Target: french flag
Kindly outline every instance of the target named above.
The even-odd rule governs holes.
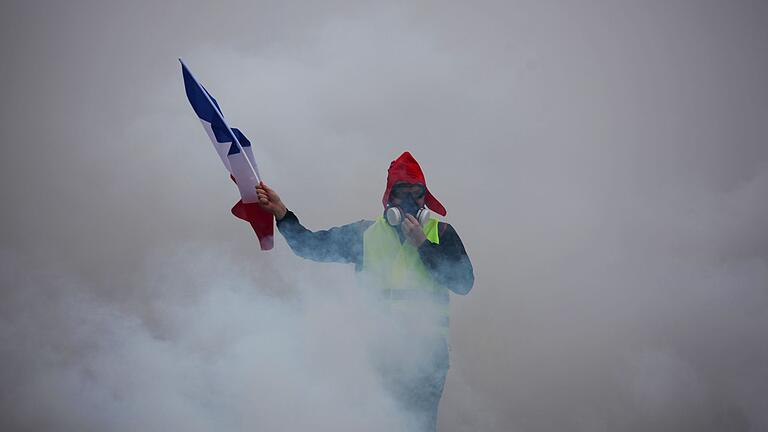
[[[264,210],[257,204],[258,200],[256,189],[261,180],[250,142],[240,130],[228,126],[217,102],[210,94],[194,77],[183,61],[179,58],[182,68],[182,72],[186,94],[191,105],[201,122],[206,132],[210,138],[217,153],[239,189],[241,200],[232,208],[232,212],[236,217],[248,221],[254,229],[262,250],[269,250],[273,248],[274,219],[272,214]]]

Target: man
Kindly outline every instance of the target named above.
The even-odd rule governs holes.
[[[425,324],[417,329],[414,325],[409,335],[419,334],[421,346],[426,347],[428,354],[427,366],[402,367],[396,364],[382,365],[380,369],[385,377],[385,384],[405,410],[414,415],[423,431],[436,431],[437,410],[449,365],[447,340],[449,319],[449,291],[463,295],[470,291],[474,282],[473,269],[460,238],[451,225],[430,217],[429,210],[445,215],[447,211],[428,189],[420,166],[409,152],[405,152],[390,164],[383,200],[384,214],[373,221],[364,220],[323,231],[313,232],[302,226],[295,214],[288,210],[276,192],[262,183],[257,188],[260,206],[274,215],[279,229],[294,252],[300,257],[323,262],[354,263],[356,271],[361,273],[366,286],[378,294],[395,316],[405,321]]]

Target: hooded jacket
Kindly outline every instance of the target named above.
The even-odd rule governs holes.
[[[404,152],[398,158],[391,162],[388,172],[386,188],[382,199],[382,203],[385,209],[389,202],[389,197],[394,186],[398,183],[422,184],[425,188],[425,198],[424,202],[426,207],[442,216],[446,216],[447,212],[443,205],[433,196],[426,185],[425,177],[418,163],[409,152]]]

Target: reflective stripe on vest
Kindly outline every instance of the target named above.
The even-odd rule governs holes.
[[[416,248],[407,241],[401,242],[396,229],[387,223],[384,217],[379,217],[363,234],[363,271],[367,277],[367,281],[375,285],[373,288],[379,291],[384,299],[388,301],[393,311],[408,311],[419,313],[419,308],[429,307],[435,316],[438,325],[447,332],[449,312],[449,295],[447,289],[435,283],[422,261]],[[431,218],[422,229],[428,241],[439,245],[438,220]]]

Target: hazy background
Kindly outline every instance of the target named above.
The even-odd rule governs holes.
[[[430,188],[444,204],[475,265],[475,290],[452,301],[452,366],[440,410],[440,431],[766,431],[768,420],[768,3],[760,1],[354,2],[3,2],[0,31],[2,98],[0,180],[0,427],[4,430],[393,430],[398,417],[360,354],[366,338],[380,329],[348,324],[358,318],[351,266],[314,264],[294,257],[279,234],[274,252],[262,253],[249,226],[228,213],[238,196],[185,97],[177,58],[181,56],[219,101],[227,118],[251,139],[264,176],[308,227],[316,229],[377,216],[389,161],[407,149],[421,162]]]

